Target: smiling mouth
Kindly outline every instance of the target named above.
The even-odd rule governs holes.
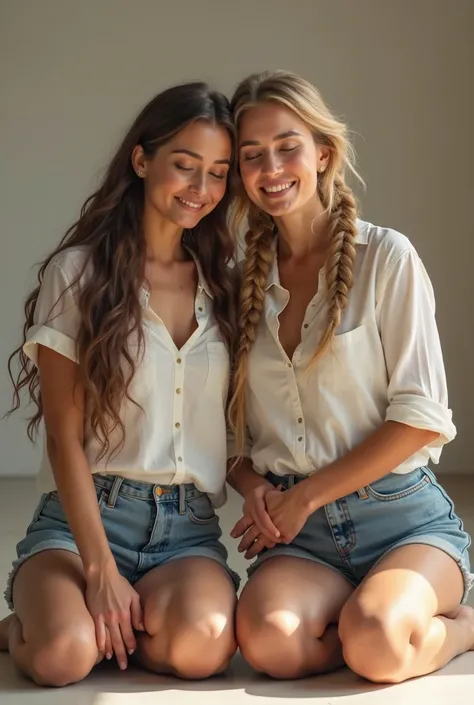
[[[197,212],[198,211],[204,207],[204,203],[198,203],[190,201],[189,201],[178,196],[175,196],[176,200],[181,204],[187,208]]]
[[[282,194],[286,194],[296,183],[296,181],[290,181],[285,183],[262,187],[260,187],[260,191],[266,195],[271,197],[278,196]]]

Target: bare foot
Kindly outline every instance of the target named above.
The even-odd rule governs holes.
[[[471,644],[468,650],[474,650],[474,610],[472,607],[465,605],[459,605],[456,609],[450,612],[445,615],[448,619],[452,619],[464,625],[466,629],[470,630],[472,636],[471,639]]]
[[[9,647],[9,635],[10,627],[14,619],[16,619],[16,614],[11,614],[0,621],[0,652],[8,651]]]

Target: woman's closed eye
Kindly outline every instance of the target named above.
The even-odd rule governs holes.
[[[188,167],[178,163],[174,165],[178,170],[190,173],[194,171],[194,167]],[[226,178],[227,174],[221,174],[213,172],[209,172],[210,176],[220,181],[220,180],[224,180]]]
[[[194,170],[193,167],[186,167],[182,165],[177,163],[176,165],[175,163],[175,167],[179,170],[187,172],[191,172]]]
[[[254,152],[250,152],[244,153],[241,157],[241,161],[253,161],[263,156],[263,151],[257,152],[259,153]],[[278,148],[278,151],[286,153],[292,152],[298,149],[301,146],[298,144],[289,144],[287,145],[283,145]]]
[[[263,153],[259,152],[260,153],[246,153],[241,156],[242,161],[250,161],[255,160],[260,157],[261,157]]]

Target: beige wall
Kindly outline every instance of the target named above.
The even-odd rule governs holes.
[[[472,78],[473,50],[469,47],[474,13],[471,0],[237,0],[167,0],[2,0],[0,12],[0,99],[1,103],[0,274],[0,408],[8,407],[9,389],[3,363],[19,337],[29,267],[48,253],[77,213],[124,128],[143,103],[168,84],[201,77],[228,91],[249,71],[280,67],[297,71],[316,83],[336,110],[345,116],[356,134],[356,144],[368,190],[362,199],[365,218],[398,228],[410,236],[423,257],[437,292],[439,324],[443,341],[452,404],[460,436],[443,454],[443,470],[473,471],[470,441],[473,414],[472,339],[473,221],[470,208],[473,198]],[[0,474],[31,474],[38,468],[38,452],[26,442],[23,424],[19,418],[0,423]]]

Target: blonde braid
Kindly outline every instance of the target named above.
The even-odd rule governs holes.
[[[229,423],[235,434],[238,453],[242,453],[244,446],[246,425],[245,420],[245,397],[247,374],[248,355],[256,338],[258,324],[264,308],[265,288],[274,256],[272,245],[274,235],[270,226],[263,221],[260,214],[260,218],[248,216],[250,228],[245,236],[246,246],[246,253],[241,288],[239,318],[239,337],[235,354],[231,388],[232,394],[228,409]],[[256,224],[252,228],[252,220]]]
[[[353,272],[355,260],[355,239],[357,232],[357,210],[355,197],[341,176],[336,176],[333,183],[333,206],[329,214],[329,226],[331,234],[331,248],[326,262],[325,269],[329,303],[328,320],[327,327],[311,362],[310,367],[322,356],[329,346],[342,319],[342,315],[348,304],[348,295],[353,283]],[[324,204],[324,189],[324,185],[320,193]]]

